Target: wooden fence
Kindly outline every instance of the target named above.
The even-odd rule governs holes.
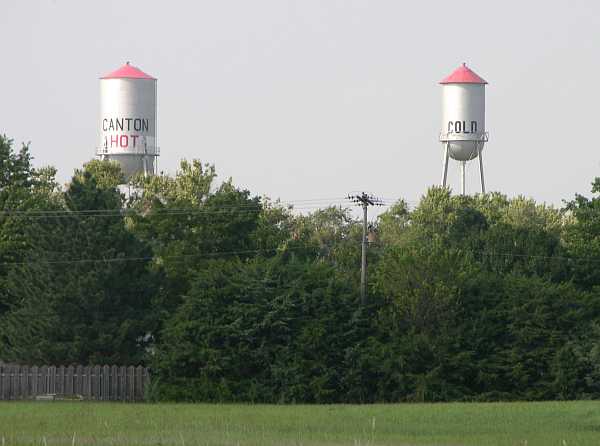
[[[51,400],[55,396],[59,398],[95,400],[102,401],[142,401],[150,379],[148,368],[139,367],[98,366],[40,366],[42,367],[0,364],[0,400],[16,400],[33,399],[46,397]]]

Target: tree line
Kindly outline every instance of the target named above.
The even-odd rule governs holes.
[[[360,305],[360,250],[362,227],[346,207],[328,207],[304,214],[235,186],[231,179],[217,184],[215,167],[195,161],[182,161],[177,174],[133,178],[125,191],[118,163],[93,160],[76,171],[67,186],[58,185],[53,167],[34,168],[28,145],[17,150],[9,138],[0,136],[0,361],[28,364],[144,364],[152,369],[153,383],[148,397],[156,400],[297,403],[578,399],[600,397],[600,179],[594,180],[591,199],[578,194],[559,209],[521,197],[510,198],[498,193],[458,197],[445,188],[431,187],[413,209],[400,199],[373,223],[378,236],[368,253],[369,301]]]

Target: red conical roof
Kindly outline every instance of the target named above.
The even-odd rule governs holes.
[[[487,84],[487,82],[470,69],[464,63],[459,67],[451,74],[442,80],[441,79],[440,84],[462,83],[473,84]]]
[[[127,63],[118,69],[107,74],[99,79],[101,79],[129,78],[134,79],[145,79],[156,80],[155,78],[145,73],[138,68],[131,65],[128,61]]]

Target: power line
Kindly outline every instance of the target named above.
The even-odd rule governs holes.
[[[244,207],[254,207],[262,205],[293,205],[297,203],[304,205],[318,205],[324,202],[329,203],[343,203],[346,197],[337,197],[333,198],[325,198],[303,199],[283,201],[281,200],[271,200],[269,199],[252,203],[238,204],[234,203],[230,204],[221,204],[220,207],[229,207],[233,208]],[[29,210],[8,209],[0,211],[0,214],[24,213],[35,212],[42,213],[65,212],[107,212],[117,210],[115,209],[90,209],[73,211],[61,209],[62,210]],[[194,207],[174,208],[164,207],[163,210],[192,210],[197,209]],[[201,206],[207,203],[203,202],[198,205]]]
[[[600,263],[600,259],[580,257],[551,256],[533,255],[528,254],[506,253],[499,253],[491,251],[473,251],[483,255],[494,256],[527,258],[532,259],[555,260],[573,262],[581,262],[596,263]]]
[[[96,214],[62,213],[58,214],[36,215],[21,214],[16,217],[32,220],[50,219],[91,218],[120,218],[136,216],[148,217],[167,216],[191,216],[230,215],[250,215],[262,213],[266,209],[242,209],[238,210],[232,209],[230,210],[191,211],[193,210],[172,212],[160,212],[156,213],[150,212],[146,214],[142,211],[126,212],[120,212]],[[296,210],[315,211],[325,209],[322,207],[314,206],[312,207],[296,207],[289,210]]]
[[[551,256],[538,255],[532,254],[506,253],[502,253],[493,251],[481,250],[473,250],[466,253],[472,253],[481,256],[482,260],[484,256],[495,257],[512,257],[529,259],[540,260],[552,260],[568,262],[575,262],[600,263],[600,258],[582,257]],[[377,246],[386,246],[379,242],[378,242],[376,243],[371,243]]]
[[[264,252],[273,252],[280,249],[288,251],[291,250],[300,250],[311,249],[311,247],[303,246],[301,247],[278,247],[248,250],[228,251],[223,251],[208,253],[186,254],[166,256],[157,255],[153,256],[127,257],[120,257],[96,259],[81,259],[59,260],[40,260],[16,262],[1,262],[0,266],[20,266],[42,264],[73,264],[106,263],[136,262],[141,261],[164,260],[169,260],[193,258],[213,257],[248,254],[254,254]]]
[[[104,217],[140,215],[179,215],[204,214],[208,215],[215,214],[229,214],[233,212],[261,212],[272,209],[293,210],[306,210],[321,209],[325,206],[343,206],[345,202],[311,203],[308,201],[299,206],[295,206],[291,203],[287,203],[279,202],[274,204],[288,204],[289,208],[279,208],[270,206],[264,207],[258,204],[221,205],[216,209],[190,208],[154,208],[146,210],[132,208],[116,209],[58,210],[29,210],[25,211],[17,210],[10,210],[0,211],[0,216],[21,216],[29,218],[59,218],[63,217],[70,218],[74,216]]]
[[[9,213],[5,213],[5,216],[17,217],[31,220],[71,218],[107,218],[116,217],[120,218],[136,216],[148,217],[167,216],[198,216],[244,214],[249,215],[261,213],[269,210],[278,208],[237,208],[233,207],[229,209],[188,209],[166,210],[152,210],[148,211],[131,209],[132,210],[114,210],[93,212],[83,211],[68,211],[46,212],[41,214],[33,212]],[[314,211],[326,209],[328,207],[338,207],[343,208],[344,203],[335,204],[331,203],[327,207],[319,205],[307,206],[300,206],[288,208],[279,208],[285,211]],[[382,206],[388,206],[384,203],[381,203]]]
[[[110,263],[148,261],[161,259],[166,260],[171,260],[193,258],[213,257],[259,253],[264,252],[273,252],[281,249],[282,251],[299,250],[309,250],[315,248],[314,246],[283,247],[280,246],[276,247],[246,250],[228,251],[222,251],[192,254],[186,254],[166,256],[154,255],[155,256],[123,257],[88,259],[48,260],[36,260],[16,262],[0,262],[0,266],[32,265],[37,264],[59,264]],[[486,255],[492,257],[510,257],[554,261],[600,263],[600,259],[596,258],[584,257],[549,256],[528,254],[508,253],[501,253],[493,251],[479,250],[469,251],[475,254]],[[336,246],[327,245],[326,248],[333,248]],[[384,246],[380,242],[375,245]],[[318,246],[319,250],[325,246]]]

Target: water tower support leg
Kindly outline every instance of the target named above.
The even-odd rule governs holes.
[[[447,174],[449,158],[449,151],[448,144],[447,142],[444,146],[443,167],[441,186],[446,188],[447,180]]]
[[[479,150],[478,158],[479,158],[480,177],[481,181],[481,188],[482,194],[485,194],[484,172],[483,170],[482,151],[482,146]]]
[[[465,177],[466,165],[466,161],[461,161],[460,168],[461,174],[460,172],[461,180],[461,195],[465,195]]]
[[[148,155],[144,155],[143,160],[143,165],[144,177],[148,177],[147,157],[147,156]]]

